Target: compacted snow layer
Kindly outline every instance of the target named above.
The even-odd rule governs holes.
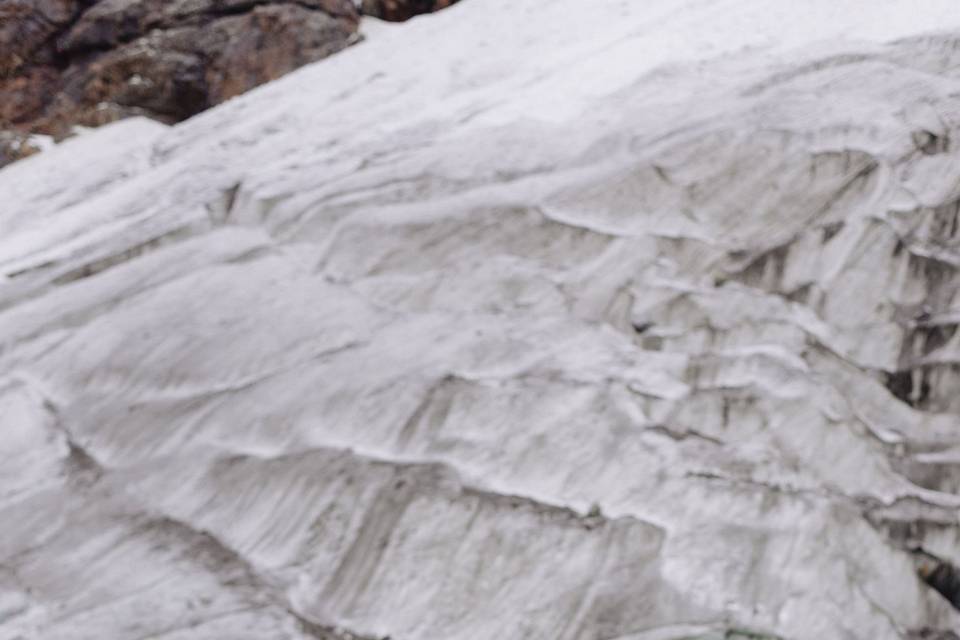
[[[173,128],[135,118],[86,134],[0,171],[0,638],[214,639],[321,638],[463,639],[904,638],[960,627],[958,613],[917,575],[913,549],[944,562],[960,563],[960,204],[960,16],[953,0],[774,3],[763,1],[465,0],[449,10],[399,26],[370,23],[365,42]]]

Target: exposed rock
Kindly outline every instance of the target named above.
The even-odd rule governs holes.
[[[5,0],[0,9],[0,129],[67,135],[74,125],[97,126],[139,114],[172,124],[304,65],[339,51],[357,39],[358,9],[353,0]],[[392,22],[447,7],[457,0],[377,0],[363,3],[363,12]]]
[[[28,135],[16,132],[0,131],[0,168],[15,161],[29,156],[39,152],[41,149],[29,139]]]
[[[357,38],[358,15],[351,0],[258,1],[166,0],[102,0],[98,2],[47,1],[42,3],[13,2],[0,8],[5,13],[0,38],[0,49],[11,51],[0,67],[0,127],[64,135],[72,125],[98,125],[131,115],[145,115],[166,122],[177,122],[247,90],[342,49]]]
[[[55,59],[56,49],[53,41],[76,17],[83,7],[93,3],[89,1],[75,0],[4,0],[0,5],[0,70],[0,78],[7,77],[26,66],[39,66],[52,64]]]
[[[52,66],[36,66],[23,70],[14,76],[0,79],[0,128],[9,128],[20,124],[24,131],[42,131],[42,127],[32,125],[32,121],[42,115],[49,104],[55,97],[60,84],[60,72]]]
[[[921,567],[920,572],[921,577],[932,587],[949,601],[955,608],[960,609],[960,575],[955,567],[949,563],[943,562],[937,562],[930,565]]]
[[[434,12],[454,5],[459,0],[361,0],[361,10],[363,14],[389,21],[405,21],[417,15]]]
[[[955,632],[948,630],[939,630],[927,628],[922,629],[910,632],[907,636],[907,640],[960,640],[960,637]]]

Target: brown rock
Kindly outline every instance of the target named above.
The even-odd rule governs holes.
[[[62,138],[75,125],[95,126],[133,115],[143,115],[170,123],[183,120],[207,108],[346,47],[357,38],[358,11],[354,0],[0,0],[0,130],[49,133]],[[449,6],[458,0],[363,0],[362,12],[396,22]],[[11,138],[3,158],[18,156],[22,140]]]
[[[29,156],[39,152],[39,148],[30,142],[27,135],[21,133],[6,131],[0,131],[0,168],[15,161]]]
[[[40,115],[59,90],[60,73],[56,68],[49,66],[33,66],[10,78],[0,78],[0,128],[8,128],[22,126],[29,129],[29,122]]]
[[[0,60],[0,128],[64,135],[73,124],[97,125],[136,113],[168,122],[177,122],[222,101],[346,47],[357,38],[358,16],[353,0],[92,0],[0,0],[0,49],[11,52]]]
[[[89,64],[72,67],[64,74],[62,91],[54,108],[54,118],[69,118],[69,113],[79,107],[87,109],[109,105],[130,109],[140,109],[163,121],[174,122],[187,118],[210,106],[205,79],[206,64],[201,52],[176,47],[178,40],[188,37],[195,29],[157,31],[107,52],[95,58]]]
[[[1,0],[0,5],[0,77],[9,76],[26,65],[50,64],[53,52],[52,41],[54,36],[71,23],[81,9],[81,3],[77,0]]]
[[[108,50],[143,35],[151,28],[163,26],[161,21],[163,8],[166,3],[162,0],[103,0],[81,14],[71,28],[60,35],[57,41],[57,49],[61,55],[75,55],[84,51]]]
[[[125,43],[156,29],[164,30],[189,26],[205,26],[214,21],[230,16],[241,16],[259,7],[292,5],[344,19],[352,23],[355,31],[358,18],[356,9],[352,1],[345,0],[106,0],[102,1],[83,13],[69,31],[59,40],[59,49],[64,52],[77,52],[87,50],[112,48]]]
[[[434,12],[448,7],[454,4],[459,0],[363,0],[361,10],[363,14],[372,16],[389,21],[405,21],[417,15]]]
[[[217,103],[244,92],[253,87],[283,75],[309,62],[323,58],[344,48],[349,42],[342,20],[322,11],[310,10],[295,4],[261,6],[243,15],[225,18],[214,23],[213,37],[220,41],[206,49],[213,62],[208,66],[206,77],[210,101]]]

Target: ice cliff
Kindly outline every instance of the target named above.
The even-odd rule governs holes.
[[[147,640],[360,638],[402,640],[659,640],[743,638],[840,639],[956,638],[960,615],[926,579],[960,562],[960,17],[955,0],[645,0],[468,0],[402,25],[365,23],[365,41],[173,127],[133,118],[76,138],[0,170],[0,638]]]

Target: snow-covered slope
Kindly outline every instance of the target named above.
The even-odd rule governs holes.
[[[907,638],[931,629],[960,629],[959,615],[917,576],[910,547],[959,563],[957,514],[960,507],[960,149],[960,15],[955,0],[809,0],[800,4],[762,0],[465,0],[449,10],[401,25],[368,24],[365,42],[172,128],[132,119],[77,138],[0,173],[0,639],[301,638],[660,640],[687,638]]]

